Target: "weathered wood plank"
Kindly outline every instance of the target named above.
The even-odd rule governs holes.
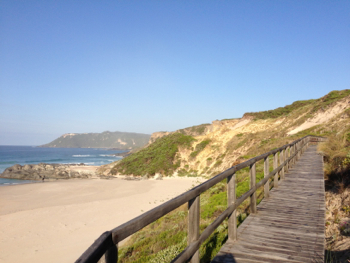
[[[106,231],[76,260],[75,263],[82,263],[80,262],[88,263],[92,263],[97,262],[110,247],[114,246],[112,238],[112,234],[110,231]]]
[[[268,177],[269,173],[269,157],[266,157],[264,160],[264,178]],[[269,196],[269,181],[267,181],[264,186],[264,198],[268,198]]]
[[[238,252],[236,253],[234,258],[231,253],[229,253],[219,252],[218,256],[211,262],[216,263],[218,263],[222,262],[229,263],[235,263],[240,262],[238,263],[252,262],[279,263],[305,263],[302,261],[290,260],[281,258],[279,257],[274,258],[268,257],[265,256],[260,254],[259,255],[255,254]]]
[[[250,167],[250,189],[254,188],[256,185],[256,163],[253,163]],[[250,199],[250,212],[252,213],[256,213],[257,209],[257,198],[255,190],[254,193],[251,194]]]
[[[280,153],[280,164],[283,164],[285,160],[285,150],[282,150]],[[283,168],[281,170],[280,175],[280,179],[283,180],[285,179],[285,166],[283,166]]]
[[[236,174],[234,173],[233,175],[228,177],[227,180],[227,191],[228,207],[236,202]],[[237,238],[237,224],[236,209],[229,215],[228,222],[228,238],[231,240],[236,240]]]
[[[105,256],[105,262],[108,263],[117,263],[118,261],[118,247],[117,245],[113,245],[106,251]]]
[[[199,236],[199,232],[200,214],[200,196],[198,196],[188,202],[188,209],[189,213],[188,220],[188,245],[198,240]],[[191,258],[190,263],[199,263],[199,251],[197,250]]]
[[[276,152],[273,157],[273,169],[275,170],[278,166],[278,153]],[[276,173],[274,177],[274,187],[277,188],[278,186],[278,173]]]

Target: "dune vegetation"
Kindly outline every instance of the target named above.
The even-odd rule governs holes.
[[[346,129],[336,134],[334,134],[328,137],[328,141],[319,145],[319,149],[323,154],[325,158],[325,163],[324,167],[325,175],[326,205],[326,227],[325,231],[326,237],[326,262],[345,262],[350,259],[350,252],[348,248],[350,247],[350,129]]]

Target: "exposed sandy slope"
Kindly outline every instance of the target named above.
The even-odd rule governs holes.
[[[196,182],[196,178],[167,179],[161,180],[128,181],[119,179],[107,180],[72,180],[0,187],[0,262],[8,263],[33,262],[37,263],[44,262],[74,262],[87,247],[103,232],[111,229],[166,201],[191,188]]]
[[[295,128],[287,133],[289,135],[295,134],[299,132],[317,125],[325,123],[333,118],[337,115],[344,111],[346,109],[350,107],[350,100],[348,97],[347,99],[339,101],[337,104],[323,112],[318,112],[313,118],[309,119],[306,121],[301,125]]]
[[[217,121],[213,121],[211,127],[207,129],[205,133],[200,136],[195,136],[196,140],[192,145],[192,149],[180,149],[178,156],[182,161],[180,169],[184,169],[190,171],[197,171],[198,174],[211,175],[227,169],[237,162],[238,159],[246,155],[248,151],[259,146],[262,141],[277,138],[285,138],[304,130],[319,125],[319,129],[328,130],[331,126],[341,122],[348,117],[342,115],[344,111],[350,108],[350,97],[348,96],[329,106],[314,113],[311,112],[312,105],[308,105],[297,109],[290,113],[277,118],[261,119],[254,119],[254,117],[247,115],[240,119],[236,119]],[[209,140],[210,142],[195,158],[191,158],[191,154],[198,144],[204,140]],[[309,113],[311,117],[307,120]],[[249,139],[244,141],[244,137]],[[241,141],[245,142],[239,145]]]

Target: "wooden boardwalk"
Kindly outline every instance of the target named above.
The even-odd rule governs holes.
[[[316,153],[316,146],[310,146],[301,157],[294,167],[286,175],[285,180],[281,181],[278,188],[273,188],[270,192],[270,197],[264,200],[258,205],[256,214],[251,214],[238,229],[237,240],[228,240],[211,263],[232,263],[273,262],[277,263],[288,262],[324,262],[324,247],[325,199],[323,169],[323,164],[322,157]]]
[[[188,203],[188,246],[170,262],[175,263],[182,263],[187,262],[200,263],[199,250],[200,246],[209,238],[222,223],[227,219],[229,239],[212,262],[323,262],[324,246],[324,220],[325,216],[323,167],[322,158],[316,151],[316,146],[312,146],[307,149],[308,145],[327,140],[326,138],[309,135],[233,166],[192,189],[125,223],[109,231],[104,232],[76,261],[76,263],[96,263],[103,257],[107,263],[118,262],[118,243],[182,205]],[[217,218],[200,232],[200,195],[223,180],[227,181],[227,192],[228,206]],[[249,168],[249,177],[250,189],[236,199],[236,172],[246,168]],[[236,209],[248,198],[252,213],[237,230],[236,223]],[[264,162],[264,178],[256,183],[256,164],[259,160]],[[257,190],[263,187],[266,198],[257,208]],[[270,191],[270,179],[274,179],[273,184],[276,188]],[[269,170],[269,160],[273,159],[273,170]],[[286,171],[290,172],[285,176]]]

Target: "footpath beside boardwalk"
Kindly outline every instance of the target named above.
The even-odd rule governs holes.
[[[324,249],[325,199],[323,164],[322,156],[317,153],[317,146],[312,145],[304,152],[299,160],[296,164],[286,175],[284,180],[280,182],[278,188],[273,188],[270,192],[270,196],[262,201],[258,206],[256,214],[250,214],[246,220],[238,227],[237,240],[228,240],[211,263],[217,263],[221,262],[228,263],[275,262],[273,263],[291,262],[324,262]]]

